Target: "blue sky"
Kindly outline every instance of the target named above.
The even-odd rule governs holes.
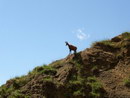
[[[83,50],[89,47],[93,42],[97,41],[111,38],[122,33],[126,31],[130,31],[130,0],[0,0],[0,85],[4,83],[9,79],[18,76],[24,75],[26,74],[35,67],[39,65],[51,63],[53,61],[66,57],[68,54],[68,48],[66,47],[64,42],[67,41],[77,46],[79,51]]]

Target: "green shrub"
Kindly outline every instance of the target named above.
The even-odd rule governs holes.
[[[5,85],[1,87],[0,88],[0,98],[7,98],[7,96],[8,96],[15,90],[12,84],[8,89]]]
[[[56,69],[51,66],[43,65],[45,66],[39,66],[34,69],[30,74],[42,74],[51,75],[55,75],[57,71],[56,70]]]
[[[73,81],[69,81],[70,84],[77,85],[81,85],[83,83],[81,81],[77,80]]]
[[[8,80],[13,82],[9,85],[11,86],[15,89],[18,89],[23,86],[29,81],[31,80],[26,76],[22,76],[20,77],[16,77],[13,79]]]
[[[7,91],[7,90],[5,86],[1,86],[0,89],[0,98],[6,97],[7,93],[6,95]]]
[[[90,92],[90,96],[93,98],[100,98],[100,93]]]
[[[105,49],[105,48],[108,49],[112,49],[110,50],[115,49],[117,49],[123,47],[119,44],[121,43],[112,42],[111,40],[101,40],[103,41],[95,42],[90,46],[93,47],[97,46]]]
[[[87,80],[89,83],[92,83],[97,81],[96,77],[92,76],[93,77],[88,77]]]
[[[80,98],[84,97],[86,93],[84,89],[85,87],[86,89],[86,84],[84,83],[87,81],[78,74],[77,75],[73,75],[73,76],[67,85],[67,96],[68,94],[67,98],[70,97],[74,96],[74,98]]]
[[[30,98],[30,97],[24,94],[22,94],[20,90],[17,90],[13,92],[12,91],[11,96],[10,94],[8,98]]]
[[[124,32],[123,34],[122,32],[122,37],[125,38],[130,38],[130,33],[128,32]]]
[[[55,75],[57,71],[56,70],[56,69],[50,66],[44,66],[43,69],[42,73],[49,75]]]
[[[12,92],[10,96],[8,97],[11,98],[25,98],[23,94],[21,94],[20,90],[15,90],[17,91]]]
[[[39,72],[43,70],[43,66],[38,66],[34,68],[35,73],[36,72]],[[46,66],[45,64],[44,66]]]
[[[124,84],[125,86],[130,87],[130,78],[128,78],[124,80]]]
[[[43,81],[49,82],[53,82],[53,81],[52,77],[48,76],[48,77],[43,78]]]
[[[29,72],[30,76],[32,74],[37,74],[44,70],[44,66],[46,66],[48,65],[44,65],[42,66],[38,66],[34,68],[32,72]]]
[[[10,96],[11,95],[11,97],[8,98],[21,98],[21,97],[12,97],[12,96],[17,95],[19,94],[17,90],[20,89],[20,87],[24,86],[29,80],[28,79],[27,76],[15,77],[14,79],[10,79],[9,81],[7,81],[7,84],[0,87],[0,98],[3,98],[5,96],[7,97],[7,96]],[[23,98],[23,97],[22,98]]]
[[[93,98],[97,98],[101,96],[100,91],[102,88],[102,86],[100,82],[98,81],[97,81],[96,77],[89,77],[87,78],[88,82],[87,83],[91,88],[90,96]]]
[[[48,65],[53,67],[56,68],[60,68],[62,65],[64,60],[57,60]]]
[[[103,40],[98,43],[101,43],[105,45],[109,45],[112,46],[114,44],[110,41],[112,40]]]
[[[19,85],[21,87],[27,84],[31,79],[27,76],[21,76],[18,80],[17,78],[17,82]]]
[[[85,95],[85,93],[83,91],[79,90],[75,91],[74,90],[73,96],[78,97],[84,97]]]

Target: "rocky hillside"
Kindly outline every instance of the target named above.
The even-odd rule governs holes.
[[[34,70],[28,73],[28,75],[23,76],[8,80],[5,84],[0,87],[0,98],[130,98],[130,33],[126,32],[122,34],[109,40],[105,40],[100,42],[96,42],[92,44],[91,48],[85,49],[86,50],[80,52],[75,55],[74,54],[70,55],[63,59],[55,61],[48,65],[39,66],[35,68],[34,69]]]

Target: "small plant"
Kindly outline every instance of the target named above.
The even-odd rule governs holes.
[[[28,76],[22,76],[20,77],[15,77],[14,79],[10,79],[7,83],[7,84],[11,89],[11,87],[15,89],[18,89],[26,84],[30,79],[26,77]]]
[[[38,66],[34,68],[32,72],[29,72],[29,74],[36,74],[42,71],[44,67],[45,66],[46,66],[48,65],[43,65],[43,66]]]
[[[90,96],[93,98],[100,98],[100,93],[90,92]]]
[[[56,70],[56,69],[50,66],[44,66],[42,72],[43,73],[49,75],[55,75],[57,71]]]
[[[80,97],[84,97],[85,95],[85,93],[81,91],[81,89],[78,90],[73,93],[73,96],[78,97],[79,96]]]
[[[45,65],[41,66],[37,66],[34,70],[34,71],[39,72],[43,70],[43,66],[47,66]]]
[[[93,66],[92,65],[91,71],[93,75],[98,75],[99,69],[97,65]]]
[[[15,90],[12,84],[8,89],[4,84],[1,88],[0,86],[0,98],[6,98]]]
[[[112,44],[111,40],[103,40],[99,42],[105,45],[112,45]]]
[[[27,97],[25,97],[25,95],[20,92],[20,90],[16,90],[16,91],[12,92],[12,94],[9,97],[9,98],[27,98]],[[28,98],[29,98],[29,97]]]
[[[130,38],[130,33],[128,32],[124,32],[122,35],[123,38]]]
[[[57,71],[56,70],[54,67],[45,65],[43,66],[39,66],[34,69],[30,74],[42,74],[51,75],[55,75]]]
[[[96,46],[105,48],[109,48],[114,49],[118,48],[117,45],[117,43],[113,42],[110,40],[103,40],[99,42],[94,42],[91,47],[95,47]]]
[[[26,76],[22,76],[16,81],[19,83],[20,87],[24,86],[25,84],[31,80],[31,79]]]
[[[63,62],[63,60],[59,60],[55,61],[50,64],[49,65],[49,66],[53,66],[55,68],[60,68]]]
[[[130,78],[128,78],[124,80],[124,84],[125,86],[130,87]]]
[[[52,77],[48,76],[48,77],[43,78],[43,81],[50,82],[54,81],[53,80]]]
[[[0,89],[0,98],[5,97],[6,97],[7,89],[6,90],[5,86],[2,86]]]
[[[92,83],[97,81],[96,77],[88,77],[87,79],[89,83]]]
[[[85,96],[87,92],[83,89],[86,88],[87,85],[85,83],[87,82],[86,79],[79,75],[81,74],[79,73],[76,74],[72,76],[74,77],[71,77],[71,79],[67,85],[67,88],[69,92],[66,92],[70,94],[66,97],[70,97],[74,96],[74,98],[81,98]],[[80,70],[79,66],[77,64],[76,67],[79,67],[76,69]]]
[[[69,81],[69,84],[72,86],[77,86],[77,87],[82,85],[82,81],[78,80],[74,80],[76,81]]]
[[[89,77],[87,78],[88,82],[87,84],[91,87],[90,97],[91,96],[93,98],[99,98],[101,96],[100,91],[102,88],[102,86],[100,82],[98,81],[97,81],[96,77]]]

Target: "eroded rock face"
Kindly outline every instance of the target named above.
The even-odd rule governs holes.
[[[117,48],[112,46],[113,45],[107,45],[103,43],[99,42],[97,42],[92,48],[100,50],[107,52],[109,52],[114,53],[118,51],[119,50],[118,46]]]
[[[22,93],[26,95],[31,94],[28,96],[31,96],[31,98],[58,98],[56,93],[57,93],[57,89],[59,88],[57,88],[55,83],[51,80],[43,80],[47,77],[49,76],[42,75],[38,75],[36,76],[24,86],[20,89],[22,89]]]
[[[56,76],[56,80],[59,82],[64,83],[68,82],[68,81],[72,75],[74,72],[75,74],[76,68],[75,70],[74,64],[73,64],[68,63],[64,64],[64,66],[58,69]]]
[[[122,36],[118,36],[111,39],[113,42],[120,42],[122,40],[121,37]]]
[[[106,69],[106,70],[115,66],[116,66],[117,60],[114,54],[110,53],[111,52],[107,52],[94,48],[90,48],[92,49],[86,49],[86,50],[82,52],[81,57],[82,55],[82,60],[84,65],[93,65],[97,66],[101,69]]]
[[[128,47],[124,50],[124,55],[128,57],[130,57],[130,46]]]

